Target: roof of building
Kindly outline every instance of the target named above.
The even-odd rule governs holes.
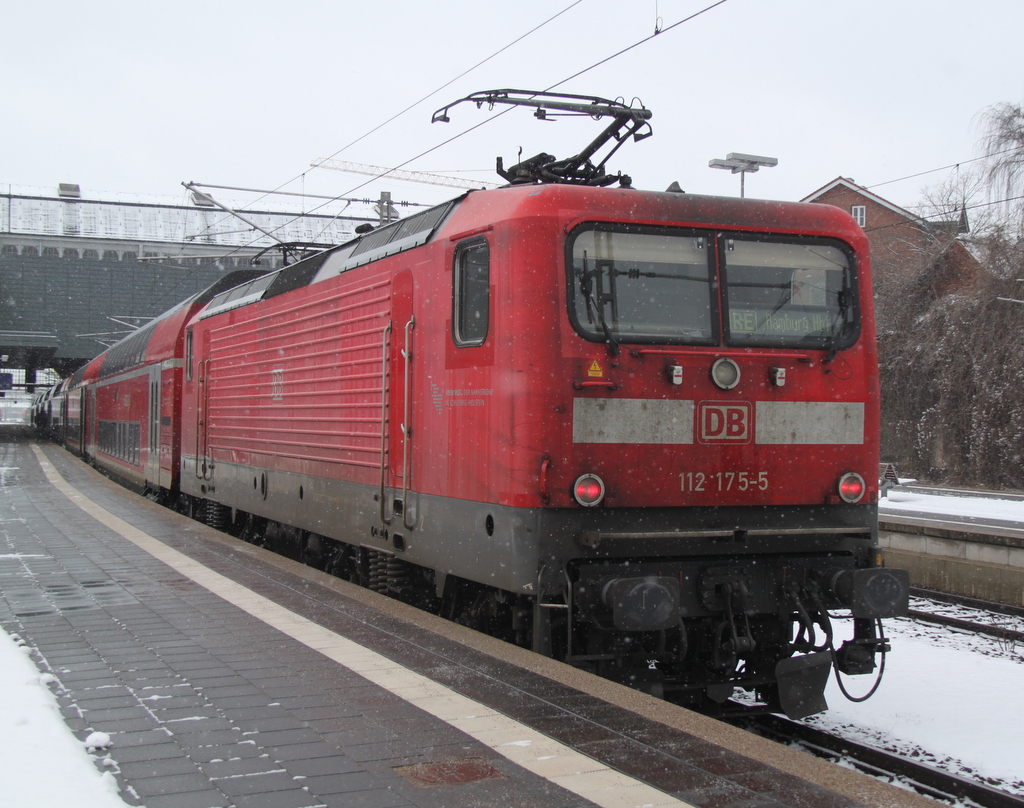
[[[284,242],[314,242],[337,245],[353,238],[357,224],[378,218],[368,206],[352,206],[344,213],[304,213],[299,210],[247,210],[241,212],[251,225],[219,208],[194,204],[179,204],[140,195],[103,194],[103,198],[86,198],[73,186],[63,184],[53,191],[8,185],[0,190],[0,233],[12,235],[206,245],[210,246],[263,248],[277,243],[264,230]]]
[[[961,208],[955,212],[956,218],[949,220],[930,220],[909,211],[873,193],[866,188],[858,185],[852,179],[838,177],[800,200],[804,202],[814,202],[836,188],[844,188],[852,191],[868,200],[893,212],[912,223],[929,231],[955,235],[968,233],[970,229],[965,208]]]
[[[804,202],[813,202],[830,191],[838,187],[844,187],[855,192],[871,201],[892,211],[914,222],[921,222],[922,218],[873,193],[866,188],[858,185],[852,179],[838,177],[800,200]]]

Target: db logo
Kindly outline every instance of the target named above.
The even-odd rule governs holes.
[[[732,403],[702,402],[699,406],[699,441],[703,443],[726,442],[747,442],[750,438],[751,426],[751,405],[747,402]]]

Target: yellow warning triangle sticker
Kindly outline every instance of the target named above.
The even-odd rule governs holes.
[[[588,376],[596,376],[598,377],[603,376],[603,371],[600,364],[598,360],[595,359],[590,366],[588,372]]]

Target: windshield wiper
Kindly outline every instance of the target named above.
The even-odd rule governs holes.
[[[608,325],[603,315],[599,310],[599,323],[602,327],[610,356],[617,356],[620,351],[619,346]]]
[[[837,316],[833,324],[832,333],[832,342],[827,356],[824,361],[827,363],[833,361],[838,351],[838,342],[844,328],[849,308],[849,296],[848,291],[850,287],[849,278],[849,268],[843,270],[843,286],[837,294],[836,300],[838,309]]]
[[[597,324],[601,327],[610,355],[615,356],[619,354],[620,350],[617,342],[605,318],[602,305],[594,289],[594,276],[597,272],[591,273],[588,266],[588,256],[586,251],[583,251],[583,264],[580,285],[580,292],[584,297],[587,308],[588,321],[592,324],[594,323],[594,315],[596,311]]]

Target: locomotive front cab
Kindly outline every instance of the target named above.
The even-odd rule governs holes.
[[[856,635],[837,654],[844,673],[873,671],[875,653],[886,648],[877,621],[906,609],[907,574],[880,567],[877,532],[878,391],[870,290],[864,239],[835,212],[823,216],[809,206],[719,200],[698,213],[712,224],[694,224],[694,205],[662,195],[664,202],[647,206],[651,221],[637,221],[635,204],[632,221],[576,221],[566,228],[563,367],[573,386],[564,408],[571,417],[566,453],[551,458],[543,473],[552,508],[546,515],[550,536],[570,534],[574,548],[561,544],[542,574],[540,610],[566,602],[568,617],[548,619],[568,661],[683,702],[715,705],[746,689],[768,706],[797,717],[826,709],[822,693],[834,660],[828,609],[853,609]]]

